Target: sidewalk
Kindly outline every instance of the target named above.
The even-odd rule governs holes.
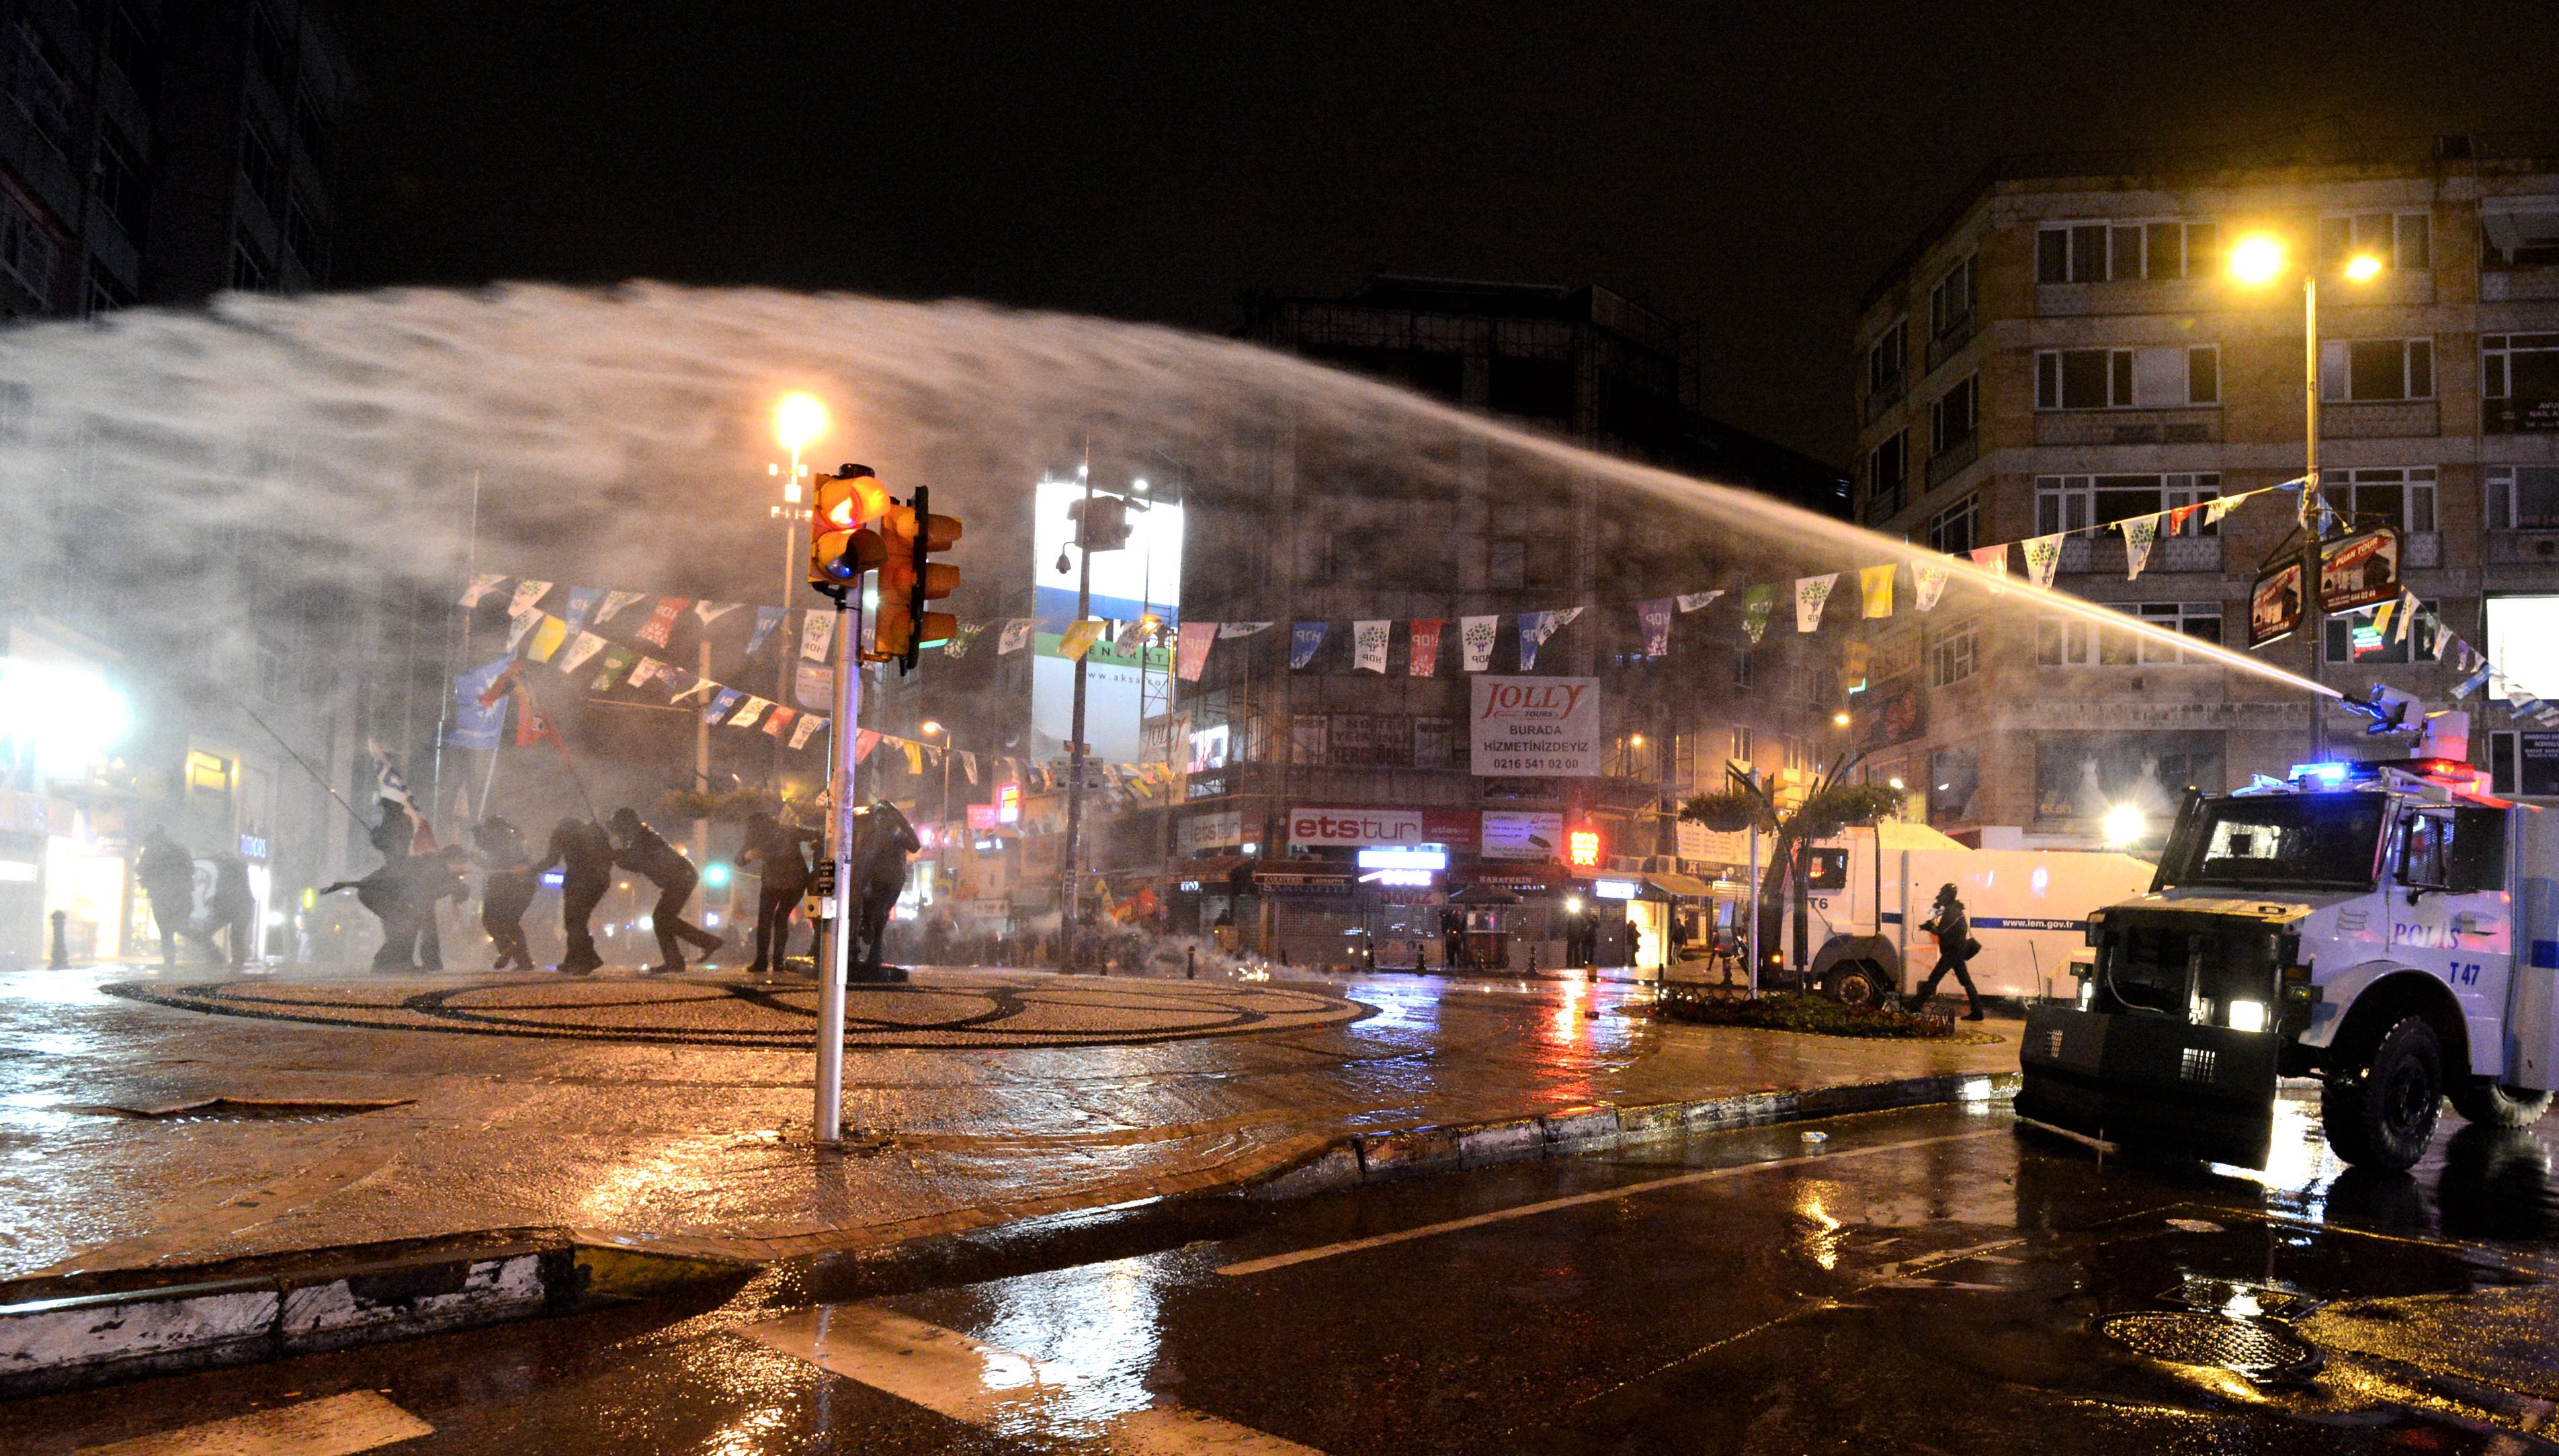
[[[1082,1207],[1238,1187],[1304,1164],[1356,1134],[1542,1115],[1593,1104],[1633,1106],[2015,1070],[2017,1022],[1989,1024],[1993,1042],[1869,1042],[1664,1024],[1620,1015],[1628,987],[1383,977],[1251,983],[1103,979],[985,970],[927,970],[909,987],[855,992],[842,1153],[812,1144],[807,983],[750,984],[707,973],[677,978],[449,975],[386,983],[359,972],[240,978],[101,970],[0,974],[0,1277],[215,1258],[497,1228],[563,1226],[592,1241],[748,1259],[858,1248]],[[227,1097],[234,1103],[136,1117]]]

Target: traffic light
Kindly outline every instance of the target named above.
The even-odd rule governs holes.
[[[930,513],[928,489],[920,487],[915,495],[914,517],[917,527],[914,546],[915,586],[912,596],[914,627],[906,664],[914,665],[914,654],[924,648],[946,645],[958,634],[958,621],[953,614],[923,610],[923,603],[949,597],[960,583],[960,569],[956,564],[931,560],[932,554],[950,551],[963,534],[963,523],[959,517]]]
[[[1125,498],[1105,495],[1071,503],[1069,508],[1070,519],[1077,523],[1076,545],[1087,551],[1105,551],[1125,548],[1131,532],[1127,513],[1128,504]]]
[[[963,523],[956,517],[931,513],[928,488],[918,488],[912,506],[891,508],[881,522],[886,558],[879,567],[878,596],[871,643],[864,655],[868,661],[898,660],[912,668],[921,650],[948,643],[957,633],[957,620],[950,614],[924,610],[925,602],[950,596],[961,580],[958,566],[930,560],[931,553],[949,550],[962,534]]]
[[[888,553],[880,532],[868,525],[888,510],[888,495],[868,467],[855,464],[840,465],[836,474],[817,477],[811,504],[809,581],[813,588],[839,601],[864,571],[880,566]]]

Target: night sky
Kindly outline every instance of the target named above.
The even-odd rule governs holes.
[[[1707,3],[1636,5],[676,4],[645,0],[587,6],[449,2],[340,5],[369,96],[349,127],[338,284],[655,278],[980,299],[1229,330],[1245,291],[1342,293],[1375,271],[1608,285],[1706,329],[1710,411],[1836,463],[1849,454],[1849,328],[1874,277],[1993,155],[2094,147],[2214,145],[2284,134],[2368,139],[2559,127],[2559,9],[2546,5]]]

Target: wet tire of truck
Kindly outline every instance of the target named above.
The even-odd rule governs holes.
[[[1827,979],[1825,988],[1832,997],[1844,1005],[1861,1009],[1881,1008],[1893,994],[1893,988],[1881,969],[1870,961],[1856,960],[1836,966]]]
[[[2458,1085],[2448,1093],[2454,1109],[2467,1121],[2486,1126],[2509,1128],[2528,1127],[2541,1119],[2552,1103],[2553,1092],[2506,1088],[2482,1079]]]
[[[2383,1034],[2365,1066],[2331,1075],[2324,1086],[2322,1108],[2326,1136],[2340,1160],[2357,1166],[2402,1171],[2414,1165],[2428,1147],[2440,1116],[2444,1091],[2440,1042],[2432,1026],[2422,1016],[2401,1018]]]

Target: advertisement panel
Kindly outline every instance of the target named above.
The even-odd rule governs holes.
[[[2499,674],[2490,683],[2491,694],[2501,698],[2512,687],[2543,697],[2559,696],[2559,595],[2489,596],[2484,603],[2485,639],[2482,647]]]
[[[1373,845],[1460,844],[1472,839],[1478,829],[1475,811],[1459,809],[1299,807],[1290,811],[1287,830],[1290,845],[1353,847]]]
[[[2395,528],[2385,526],[2357,533],[2322,546],[2321,602],[2325,611],[2333,614],[2396,599],[2401,595],[2400,540]]]
[[[1179,847],[1186,858],[1208,851],[1239,846],[1245,841],[1242,810],[1230,810],[1196,813],[1180,822]]]
[[[1480,854],[1485,859],[1548,861],[1558,859],[1564,840],[1564,816],[1560,813],[1495,810],[1484,810],[1481,817]]]
[[[1471,678],[1471,771],[1475,776],[1524,778],[1595,776],[1598,772],[1600,721],[1598,679],[1586,677],[1519,677],[1480,675]]]
[[[2249,620],[2249,644],[2252,649],[2260,648],[2287,637],[2298,628],[2301,615],[2301,561],[2293,560],[2259,574],[2252,589]]]
[[[1076,664],[1059,652],[1060,637],[1076,620],[1077,574],[1054,570],[1059,559],[1075,565],[1070,508],[1085,497],[1080,481],[1043,480],[1035,493],[1033,532],[1033,669],[1032,722],[1044,755],[1068,740]],[[1095,552],[1091,559],[1091,616],[1116,624],[1133,623],[1149,611],[1169,627],[1177,627],[1185,515],[1181,505],[1157,503],[1140,510],[1131,502],[1129,542],[1123,549]],[[1118,764],[1144,759],[1139,724],[1141,712],[1164,712],[1172,663],[1171,635],[1159,646],[1118,645],[1116,627],[1088,651],[1086,737],[1093,757]]]

